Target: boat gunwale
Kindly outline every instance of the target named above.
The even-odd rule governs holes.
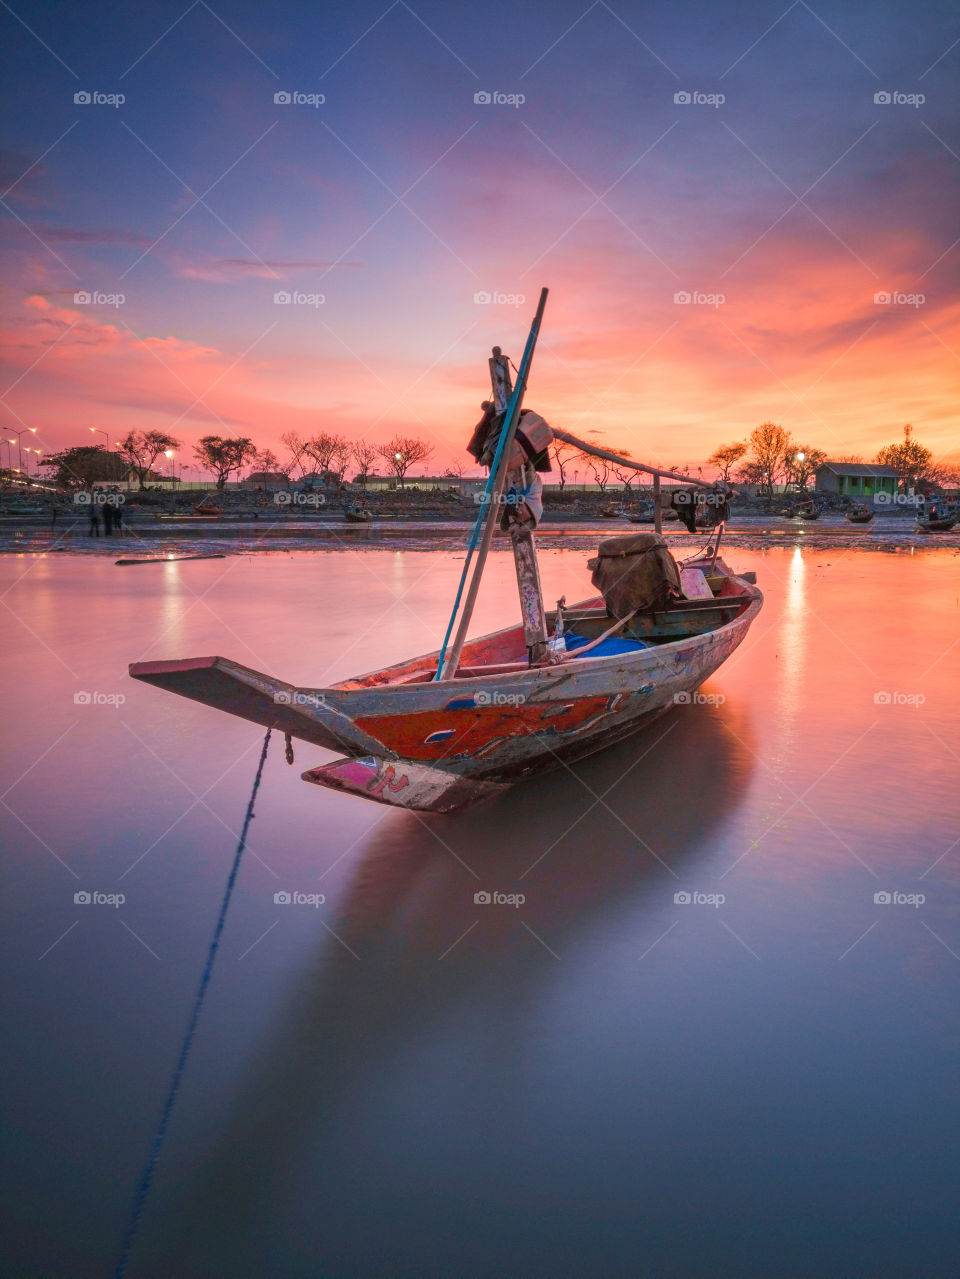
[[[458,673],[450,683],[455,685],[462,680],[479,681],[501,679],[505,676],[536,679],[544,675],[556,675],[563,669],[584,671],[596,665],[613,661],[632,662],[652,652],[661,654],[678,646],[703,642],[708,636],[717,635],[749,618],[751,624],[763,604],[763,595],[757,586],[731,573],[730,577],[739,582],[744,589],[739,594],[746,604],[737,615],[707,630],[639,649],[634,653],[605,654],[591,655],[554,665],[531,667],[524,665],[523,661],[491,663],[491,670],[485,674],[476,674],[477,667],[465,665],[465,674]],[[437,681],[430,679],[416,679],[411,677],[427,673],[439,658],[439,650],[402,663],[377,669],[328,686],[326,690],[300,688],[301,692],[323,692],[352,693],[403,690],[420,691]],[[495,639],[512,631],[522,634],[522,626],[514,625],[487,634],[469,642],[467,647]],[[595,608],[599,615],[604,599],[600,596],[569,606],[569,611]],[[374,679],[393,671],[410,673],[411,678],[402,682]],[[421,663],[424,670],[410,669]]]

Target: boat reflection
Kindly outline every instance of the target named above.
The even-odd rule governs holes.
[[[164,1272],[187,1274],[240,1272],[267,1188],[282,1186],[307,1149],[316,1150],[317,1134],[363,1108],[362,1093],[388,1095],[399,1057],[471,1008],[505,1053],[520,1052],[548,987],[571,974],[576,949],[626,913],[632,916],[632,963],[663,929],[662,904],[713,845],[742,803],[754,766],[751,726],[736,706],[689,705],[677,708],[643,732],[569,769],[562,768],[469,811],[446,817],[390,814],[369,839],[339,914],[322,936],[257,1064],[242,1086],[228,1122],[176,1212],[176,1224],[164,1223]],[[521,908],[485,906],[474,894],[494,891],[526,897]],[[500,1042],[508,1025],[510,1047]]]

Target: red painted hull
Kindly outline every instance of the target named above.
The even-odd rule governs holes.
[[[628,653],[599,657],[591,655],[557,666],[527,668],[522,627],[513,627],[466,644],[456,680],[438,683],[432,678],[439,654],[431,654],[324,689],[298,689],[220,657],[134,664],[131,676],[336,752],[345,757],[304,773],[304,779],[390,804],[439,811],[462,807],[525,777],[588,755],[633,733],[693,693],[741,643],[763,602],[755,586],[730,576],[720,596],[730,596],[734,616],[709,631]],[[577,607],[604,608],[599,599]]]

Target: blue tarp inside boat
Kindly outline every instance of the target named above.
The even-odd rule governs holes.
[[[617,655],[634,652],[647,648],[649,645],[642,641],[624,639],[613,635],[589,651],[587,657]],[[568,652],[574,652],[589,642],[588,638],[568,631],[565,635],[566,648]]]

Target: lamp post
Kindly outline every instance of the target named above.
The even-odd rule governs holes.
[[[13,430],[17,438],[19,470],[22,470],[23,464],[21,442],[21,436],[28,431],[36,435],[38,428],[22,428],[19,432],[14,428],[8,428]]]
[[[163,452],[165,457],[170,463],[171,481],[174,486],[176,485],[176,470],[174,458],[175,455],[173,450],[168,449]]]
[[[104,430],[100,428],[96,428],[90,427],[89,429],[91,433],[99,433],[104,434],[107,442],[106,446],[108,450],[110,446],[109,434]]]

